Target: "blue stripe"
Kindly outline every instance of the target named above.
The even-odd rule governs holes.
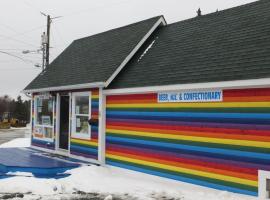
[[[256,196],[259,194],[257,193],[252,191],[244,190],[236,188],[220,185],[204,181],[197,180],[183,177],[169,174],[164,173],[156,171],[146,169],[133,166],[129,165],[127,165],[111,161],[106,160],[106,164],[107,164],[118,167],[136,171],[149,174],[167,178],[171,179],[185,182],[202,186],[207,187],[213,188],[215,189],[224,190],[232,192],[237,193],[248,195]]]
[[[194,117],[186,116],[157,116],[159,115],[153,116],[135,115],[131,115],[113,114],[107,113],[106,116],[107,118],[128,119],[150,120],[162,120],[178,121],[180,120],[186,122],[205,122],[232,123],[237,124],[235,123],[248,124],[266,124],[266,125],[270,124],[270,118],[268,119],[244,118],[232,118],[212,117],[206,117],[208,116],[202,117],[198,117],[192,116]]]
[[[162,142],[153,141],[141,140],[137,139],[123,138],[111,136],[106,136],[107,141],[110,142],[122,142],[128,144],[126,143],[133,144],[140,144],[158,147],[172,148],[180,150],[188,150],[202,152],[212,153],[219,154],[223,154],[227,156],[238,156],[251,158],[258,159],[265,159],[269,161],[270,161],[270,154],[259,153],[249,152],[244,151],[232,150],[217,148],[212,148],[195,146],[179,144],[168,143]]]
[[[93,101],[92,100],[91,105],[92,108],[97,107],[99,106],[99,102],[97,101],[98,102],[94,101]]]
[[[80,146],[72,144],[70,146],[70,150],[76,152],[80,152],[86,154],[97,155],[98,151],[97,148],[88,147]]]
[[[171,117],[196,117],[219,118],[226,118],[251,119],[270,119],[270,114],[260,113],[213,113],[205,112],[207,113],[191,112],[148,112],[128,111],[107,111],[106,114],[114,116],[112,115],[120,116],[118,115],[125,116],[143,116],[150,117],[154,116]]]
[[[99,132],[98,131],[98,126],[94,125],[91,126],[91,131]]]

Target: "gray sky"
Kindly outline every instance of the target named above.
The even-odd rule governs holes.
[[[40,72],[40,68],[34,67],[34,63],[41,63],[41,56],[38,54],[21,54],[22,50],[35,50],[39,48],[40,44],[40,37],[42,32],[46,30],[46,18],[40,14],[40,11],[50,14],[53,17],[64,16],[54,20],[52,24],[51,41],[51,55],[50,59],[52,60],[75,39],[91,35],[135,22],[155,16],[163,14],[168,23],[171,23],[196,16],[196,10],[200,7],[203,14],[214,12],[217,9],[221,10],[255,1],[253,0],[109,0],[12,0],[0,0],[0,50],[25,59],[23,61],[17,58],[6,55],[0,52],[0,96],[6,94],[16,97],[25,86]]]

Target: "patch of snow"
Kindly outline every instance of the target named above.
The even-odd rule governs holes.
[[[140,61],[152,47],[156,41],[156,40],[153,40],[151,43],[145,50],[142,54],[137,61],[137,62],[141,62]],[[155,38],[157,39],[157,37]]]
[[[30,130],[31,128],[30,124],[27,124],[26,127],[10,127],[10,129],[15,130]]]
[[[0,180],[1,193],[12,193],[16,192],[23,193],[27,193],[31,192],[34,195],[51,195],[55,196],[63,194],[71,194],[77,191],[82,191],[88,193],[97,193],[106,194],[113,197],[115,195],[125,197],[127,194],[135,199],[148,200],[162,199],[162,197],[167,197],[169,199],[198,200],[255,200],[256,198],[207,188],[171,180],[165,179],[158,177],[137,172],[122,169],[114,167],[102,167],[93,165],[91,166],[83,166],[66,172],[72,174],[68,177],[60,179],[44,179],[32,177],[13,177]]]
[[[112,195],[108,195],[108,196],[103,199],[105,200],[113,200],[113,199]]]
[[[12,140],[6,143],[0,145],[0,148],[5,148],[20,147],[30,147],[31,143],[31,138],[19,138]]]
[[[33,177],[33,174],[29,172],[9,172],[5,174],[7,175],[18,176]]]
[[[43,196],[39,199],[61,199],[62,194],[71,196],[78,191],[85,193],[92,193],[103,194],[110,199],[110,194],[113,200],[115,196],[123,199],[136,200],[152,200],[163,199],[186,200],[253,200],[257,199],[254,197],[226,192],[181,182],[163,178],[133,171],[110,166],[100,166],[93,165],[89,166],[84,166],[66,171],[70,176],[60,179],[48,179],[32,177],[26,177],[30,174],[19,173],[14,177],[0,179],[0,193],[20,193],[27,194],[31,193],[32,196]],[[24,139],[16,139],[4,145],[11,147],[26,146],[30,144],[30,138]],[[24,198],[29,199],[29,195]]]

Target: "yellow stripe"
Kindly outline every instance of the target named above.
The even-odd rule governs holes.
[[[124,135],[142,136],[157,138],[172,139],[190,141],[200,142],[209,143],[225,144],[232,145],[244,146],[253,147],[270,148],[270,142],[263,142],[255,141],[243,140],[223,139],[218,138],[202,137],[191,136],[181,135],[162,134],[158,133],[146,132],[134,131],[126,130],[106,129],[106,132]]]
[[[98,99],[99,97],[99,95],[92,95],[91,98],[94,99]]]
[[[136,104],[107,104],[106,107],[109,108],[156,108],[221,108],[234,107],[238,108],[245,107],[270,107],[270,102],[223,102],[217,102],[213,103],[160,103]]]
[[[90,141],[86,141],[75,139],[71,139],[71,143],[74,143],[87,145],[96,146],[97,148],[98,144],[97,142]]]
[[[147,161],[130,158],[114,155],[110,154],[106,154],[107,159],[108,158],[125,161],[129,162],[158,168],[178,172],[195,175],[199,176],[204,177],[221,180],[231,182],[247,185],[251,186],[258,187],[258,182],[256,181],[239,178],[235,177],[229,176],[213,173],[190,169],[163,164]]]

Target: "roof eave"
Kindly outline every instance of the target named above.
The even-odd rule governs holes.
[[[87,83],[83,84],[69,85],[62,86],[50,87],[45,88],[27,89],[23,90],[22,93],[29,93],[46,92],[58,91],[73,90],[81,89],[96,88],[101,88],[105,87],[105,83],[103,82],[96,82],[92,83]]]

